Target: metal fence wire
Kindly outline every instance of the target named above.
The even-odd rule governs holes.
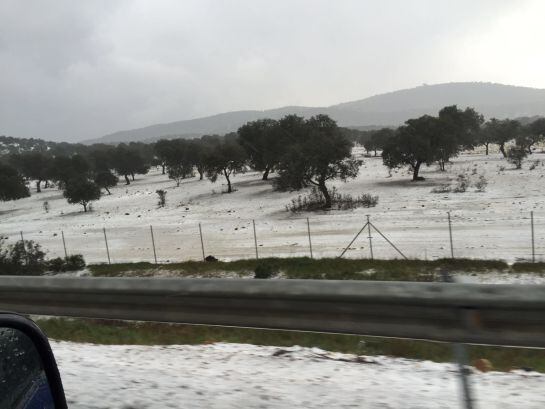
[[[10,244],[22,240],[32,240],[41,245],[49,258],[66,256],[72,254],[82,254],[88,263],[106,263],[135,262],[170,263],[204,259],[209,256],[226,261],[242,259],[277,257],[345,258],[410,259],[432,260],[442,258],[503,259],[509,262],[520,261],[545,261],[545,215],[529,211],[506,216],[465,217],[462,211],[442,212],[429,211],[425,226],[398,215],[391,217],[386,213],[372,216],[323,215],[312,217],[296,217],[285,219],[246,219],[192,222],[116,227],[102,226],[98,227],[68,227],[53,231],[9,231],[0,233]]]

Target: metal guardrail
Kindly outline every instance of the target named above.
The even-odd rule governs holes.
[[[27,314],[168,322],[339,333],[419,339],[462,343],[536,347],[545,347],[545,286],[531,285],[486,285],[470,284],[302,280],[194,279],[148,278],[73,278],[0,276],[0,309]]]

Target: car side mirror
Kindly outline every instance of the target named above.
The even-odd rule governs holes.
[[[35,409],[66,409],[67,407],[61,380],[56,363],[47,338],[34,322],[21,316],[13,314],[0,313],[0,408]]]

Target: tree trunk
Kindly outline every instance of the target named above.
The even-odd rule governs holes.
[[[109,187],[105,187],[106,192],[107,190],[108,195],[111,195],[111,193],[109,189],[107,188]]]
[[[266,181],[267,179],[268,181],[269,171],[270,173],[270,168],[268,167],[266,167],[262,176],[262,180]]]
[[[505,159],[507,157],[505,149],[505,145],[506,144],[502,143],[499,145],[499,149]]]
[[[490,155],[489,154],[489,143],[487,143],[489,142],[485,143],[485,148],[486,156]]]
[[[36,183],[37,191],[37,193],[41,193],[41,179],[38,179]]]
[[[87,203],[82,203],[84,208],[84,212],[87,212]]]
[[[377,151],[375,148],[374,153],[374,157],[378,156],[377,155]]]
[[[132,181],[135,181],[135,174],[133,173],[131,173],[132,179]]]
[[[164,163],[162,165],[162,175],[165,175],[166,174],[165,170],[165,166],[166,167]]]
[[[416,162],[416,163],[413,167],[413,176],[412,180],[414,181],[418,181],[419,179],[419,171],[421,166],[421,162]]]
[[[49,180],[47,180],[46,179],[44,188],[48,188],[49,186]]]
[[[223,172],[226,179],[228,185],[228,189],[227,193],[232,193],[232,188],[229,176],[226,170],[223,171]]]
[[[325,204],[323,208],[330,209],[332,205],[332,202],[331,197],[327,188],[324,180],[320,180],[318,184],[318,188],[322,194],[325,200]]]
[[[126,174],[123,176],[125,177],[126,185],[130,185],[130,181],[128,175]]]

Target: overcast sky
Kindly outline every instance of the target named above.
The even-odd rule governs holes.
[[[375,94],[419,85],[456,81],[488,81],[545,88],[545,1],[457,0],[366,1],[362,0],[242,0],[238,1],[142,0],[0,0],[0,134],[72,141],[101,136],[116,131],[242,109],[265,109],[288,105],[322,106],[359,99]]]

